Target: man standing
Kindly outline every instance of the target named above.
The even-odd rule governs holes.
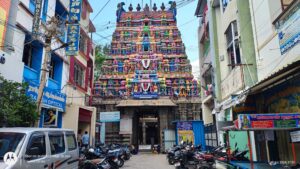
[[[85,131],[85,133],[82,137],[82,146],[85,146],[83,147],[88,148],[89,144],[89,136],[87,131]]]

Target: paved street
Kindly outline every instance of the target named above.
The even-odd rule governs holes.
[[[159,155],[155,154],[148,153],[150,154],[142,154],[144,153],[137,155],[133,155],[131,159],[130,160],[125,162],[124,166],[121,168],[128,169],[174,169],[175,167],[171,165],[169,165],[166,159],[166,156],[163,154]]]

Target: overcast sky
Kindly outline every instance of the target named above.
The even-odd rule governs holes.
[[[126,12],[130,3],[132,3],[134,10],[139,2],[140,5],[148,3],[149,6],[151,0],[111,0],[108,2],[108,0],[90,0],[91,5],[94,11],[90,17],[94,24],[96,28],[96,34],[94,34],[93,38],[97,44],[103,44],[110,43],[112,34],[115,29],[116,15],[117,4],[120,2],[125,2],[124,10],[125,8]],[[197,0],[194,1],[178,9],[177,14],[177,25],[182,34],[182,38],[184,43],[186,47],[186,51],[189,58],[193,67],[193,73],[195,77],[199,77],[199,63],[198,52],[197,35],[198,19],[194,15],[197,4]],[[163,1],[168,9],[169,6],[168,0],[152,0],[152,4],[156,2],[158,9]],[[108,3],[105,8],[103,8],[107,1]],[[101,7],[103,10],[99,13]]]

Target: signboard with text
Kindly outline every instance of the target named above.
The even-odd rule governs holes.
[[[239,129],[276,129],[295,128],[300,128],[300,113],[279,113],[277,114],[242,114],[238,115],[238,123]]]
[[[39,34],[40,23],[40,19],[42,6],[42,0],[35,0],[35,8],[33,20],[32,33],[33,36],[32,37],[33,39],[37,39]]]
[[[73,42],[69,44],[70,45],[66,47],[66,55],[71,56],[77,55],[79,48],[79,40],[80,32],[80,28],[79,24],[72,24],[68,25],[68,31],[67,38],[67,42]]]
[[[285,16],[284,14],[275,24],[277,29],[280,47],[281,54],[283,54],[296,45],[300,42],[300,28],[299,30],[300,24],[300,5],[299,0],[293,7],[287,11]]]
[[[68,30],[67,31],[67,42],[71,42],[69,46],[66,49],[66,55],[69,56],[73,56],[78,54],[79,44],[80,31],[80,27],[79,23],[81,16],[81,10],[82,0],[70,0],[69,20]]]
[[[177,122],[177,127],[176,125],[178,134],[177,138],[178,136],[178,141],[179,143],[183,142],[190,143],[190,142],[194,143],[194,138],[193,123],[191,122],[184,121],[182,122]]]
[[[49,88],[45,87],[44,90],[42,99],[42,103],[43,107],[49,107],[56,108],[60,111],[65,111],[66,101],[66,95],[57,91],[58,90],[53,90]],[[27,90],[26,93],[26,95],[30,96],[35,102],[37,100],[38,92],[38,85],[31,83],[30,82]]]
[[[82,0],[70,0],[70,5],[69,18],[69,22],[72,23],[78,23],[80,21],[81,15],[81,8]]]
[[[116,112],[100,112],[100,122],[119,122],[120,120],[120,112],[118,111],[114,111]]]

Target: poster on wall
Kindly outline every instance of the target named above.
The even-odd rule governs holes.
[[[176,128],[177,126],[178,136],[178,143],[190,143],[194,144],[194,134],[193,129],[192,122],[178,122]]]
[[[43,111],[43,127],[57,127],[57,110],[53,109],[49,108],[51,109],[48,109],[44,108]]]
[[[132,119],[121,119],[120,122],[120,130],[119,134],[132,134]]]
[[[292,131],[294,132],[290,132],[291,140],[293,143],[298,142],[300,142],[300,131]]]

